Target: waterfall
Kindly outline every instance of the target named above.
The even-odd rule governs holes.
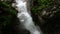
[[[16,5],[15,3],[16,8],[14,8],[18,11],[17,16],[19,19],[19,20],[23,26],[26,30],[30,31],[31,34],[42,34],[40,30],[40,27],[38,30],[37,26],[35,26],[31,16],[28,12],[29,12],[27,9],[27,4],[26,0],[14,0],[16,1]],[[14,4],[11,5],[14,6]]]

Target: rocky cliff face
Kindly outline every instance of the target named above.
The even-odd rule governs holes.
[[[42,9],[39,9],[39,6],[40,6],[40,8],[42,7],[40,4],[42,3],[38,4],[39,2],[37,1],[34,2],[33,6],[36,6],[33,8],[33,12],[35,8],[36,13],[32,12],[32,16],[33,16],[34,21],[36,22],[36,24],[38,24],[41,28],[44,33],[44,34],[60,34],[59,32],[60,32],[60,24],[59,23],[60,23],[60,4],[59,4],[59,0],[54,0],[52,4],[50,4],[48,7],[44,7],[45,5],[49,5],[47,3],[44,5]],[[35,2],[37,2],[35,3]],[[45,3],[45,2],[44,3]],[[37,4],[36,4],[37,3]],[[38,7],[37,7],[38,6]]]

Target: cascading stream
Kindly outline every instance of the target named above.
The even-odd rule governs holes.
[[[42,34],[41,31],[38,31],[38,28],[35,26],[33,21],[32,18],[28,12],[30,11],[27,11],[27,4],[26,0],[15,0],[16,2],[15,6],[17,7],[15,9],[18,11],[17,16],[19,19],[19,20],[23,26],[23,27],[29,31],[30,31],[31,34]],[[14,4],[11,5],[14,6]]]

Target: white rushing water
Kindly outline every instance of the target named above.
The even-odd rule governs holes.
[[[16,2],[15,6],[17,7],[15,8],[18,12],[17,16],[19,19],[19,20],[23,26],[23,27],[29,31],[30,31],[31,34],[42,34],[40,30],[39,32],[39,28],[38,30],[37,26],[35,26],[33,21],[32,18],[28,12],[30,11],[27,11],[27,2],[24,0],[15,0]],[[14,6],[14,4],[11,5]]]

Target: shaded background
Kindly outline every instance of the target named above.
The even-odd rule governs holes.
[[[30,9],[31,7],[31,15],[36,25],[39,25],[44,34],[60,34],[60,0],[34,0],[29,2],[31,2],[30,6],[31,5]],[[20,24],[18,18],[16,17],[17,13],[17,12],[14,8],[13,9],[11,5],[12,1],[5,1],[1,2],[0,0],[0,34],[28,34],[30,33],[26,30],[20,29],[19,29],[18,25]],[[27,33],[27,32],[28,32],[28,33]]]

